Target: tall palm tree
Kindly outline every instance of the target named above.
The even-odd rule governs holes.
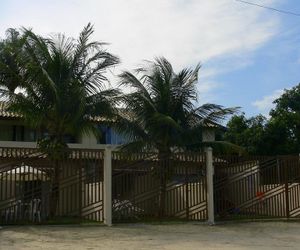
[[[20,79],[22,68],[20,64],[20,60],[17,60],[20,58],[23,51],[23,47],[25,40],[25,36],[21,34],[18,30],[11,28],[6,31],[6,39],[0,40],[0,93],[8,91],[13,94],[22,81]]]
[[[48,38],[41,37],[30,30],[24,29],[22,36],[22,51],[15,60],[21,70],[17,71],[2,59],[0,66],[0,74],[5,73],[1,79],[2,91],[9,97],[9,110],[20,114],[28,125],[34,128],[48,132],[39,139],[38,144],[42,151],[48,154],[54,163],[54,173],[52,199],[51,215],[55,216],[58,199],[58,190],[60,170],[59,162],[67,148],[65,140],[66,135],[76,136],[85,133],[96,133],[95,125],[90,117],[101,116],[105,118],[111,118],[115,112],[116,96],[120,93],[115,89],[105,89],[106,80],[105,73],[107,69],[117,64],[119,59],[104,49],[104,44],[89,39],[93,32],[93,26],[89,23],[81,32],[78,39],[68,38],[61,34]],[[19,79],[17,92],[14,85],[10,90],[6,80],[13,76]],[[7,74],[11,68],[12,74]]]
[[[214,104],[205,104],[201,106],[196,106],[198,100],[197,95],[197,84],[200,65],[197,65],[194,69],[186,68],[177,73],[175,73],[170,62],[163,58],[157,58],[155,61],[147,63],[145,67],[139,68],[135,71],[136,74],[127,71],[120,74],[120,82],[122,86],[129,87],[133,89],[131,93],[124,95],[125,113],[129,114],[130,118],[123,117],[121,116],[116,124],[118,130],[129,138],[130,142],[124,145],[124,149],[136,151],[138,150],[153,149],[157,151],[159,160],[170,157],[171,151],[177,149],[188,149],[191,145],[200,143],[202,139],[202,131],[205,126],[214,124],[218,126],[226,116],[235,112],[237,108],[223,108],[222,106]],[[162,163],[160,170],[161,181],[160,186],[160,215],[164,214],[164,205],[166,186],[166,170]]]
[[[148,62],[145,67],[139,68],[135,70],[136,74],[126,71],[120,75],[120,84],[133,90],[132,92],[123,96],[123,99],[127,116],[120,116],[117,125],[119,131],[127,136],[130,142],[124,146],[124,149],[133,150],[142,150],[146,148],[156,149],[160,154],[170,153],[174,149],[187,149],[191,145],[201,142],[202,137],[201,132],[204,128],[211,125],[220,126],[226,116],[235,113],[238,108],[225,108],[219,105],[213,104],[205,104],[200,106],[196,106],[198,100],[197,91],[198,74],[200,67],[199,63],[194,69],[186,68],[177,73],[175,73],[170,63],[164,58],[158,58],[152,62]]]

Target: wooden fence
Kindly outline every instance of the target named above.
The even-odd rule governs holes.
[[[217,219],[234,219],[281,218],[300,217],[300,160],[299,156],[269,156],[265,157],[257,156],[249,157],[227,156],[214,156],[215,178],[214,182],[215,212]]]
[[[205,156],[202,154],[183,153],[170,155],[159,158],[157,154],[133,154],[129,155],[121,152],[114,152],[113,157],[113,186],[112,190],[113,206],[113,221],[123,221],[153,219],[176,219],[207,220],[206,187],[205,164]]]
[[[55,218],[81,221],[84,220],[103,221],[103,151],[97,150],[70,150],[65,158],[59,161],[59,177],[58,186],[54,188],[53,184],[54,174],[53,162],[48,159],[45,155],[40,153],[35,149],[0,148],[0,224],[27,223],[35,222],[42,223],[50,220],[50,212],[53,192],[57,192],[57,202]]]
[[[113,222],[118,222],[173,219],[206,221],[211,214],[218,220],[273,218],[300,218],[300,161],[299,156],[259,156],[245,157],[222,155],[213,155],[214,175],[214,185],[207,184],[207,155],[200,153],[174,153],[162,156],[155,153],[133,154],[117,151],[107,154],[107,150],[95,149],[70,149],[63,159],[55,163],[36,149],[12,148],[0,148],[0,224],[43,223],[47,223],[52,220],[53,204],[55,208],[55,218],[68,218],[78,221],[97,221],[101,222],[107,220],[111,210]],[[214,199],[212,203],[208,202],[208,195],[209,189],[214,190]],[[55,166],[59,169],[58,182],[54,182],[55,178]],[[103,180],[105,175],[111,177],[111,182]]]

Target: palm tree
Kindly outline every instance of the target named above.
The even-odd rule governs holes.
[[[54,176],[52,186],[52,200],[51,215],[55,216],[58,199],[58,191],[60,170],[59,161],[64,156],[67,146],[65,139],[66,135],[78,136],[84,133],[97,133],[96,129],[91,117],[98,116],[111,119],[115,112],[116,97],[120,92],[115,89],[105,89],[106,78],[104,73],[109,68],[117,64],[119,59],[102,48],[105,44],[89,40],[94,28],[89,23],[82,31],[77,40],[59,34],[50,38],[44,38],[27,29],[23,29],[22,40],[22,52],[14,59],[21,69],[17,71],[2,59],[0,66],[0,74],[10,72],[6,69],[11,69],[12,74],[3,74],[0,85],[4,86],[1,91],[9,97],[9,110],[21,114],[28,126],[48,132],[38,140],[39,147],[54,161]],[[9,90],[6,79],[10,79],[13,75],[19,79],[17,92],[13,89]]]
[[[130,120],[124,116],[119,118],[117,125],[119,132],[124,133],[128,138],[130,142],[123,147],[126,149],[136,151],[150,148],[156,150],[161,154],[169,153],[174,149],[188,149],[190,145],[201,142],[201,132],[204,127],[212,125],[219,127],[226,116],[235,113],[238,108],[225,108],[219,105],[213,104],[205,104],[200,106],[196,106],[198,101],[197,90],[197,84],[200,65],[196,65],[195,69],[185,68],[176,74],[173,70],[172,65],[164,58],[158,58],[153,62],[148,62],[146,66],[135,70],[136,74],[126,71],[120,75],[120,85],[133,89],[132,92],[123,96],[125,113],[130,115]]]
[[[18,30],[10,28],[6,32],[6,39],[0,41],[0,93],[8,91],[13,94],[22,81],[20,79],[22,68],[20,64],[20,60],[17,60],[20,58],[23,51],[23,47],[25,40],[25,36],[20,34]]]
[[[158,58],[153,62],[148,62],[145,67],[139,68],[135,71],[136,74],[126,71],[120,75],[120,85],[132,88],[133,92],[127,94],[123,97],[126,113],[132,118],[119,117],[116,127],[119,131],[127,136],[130,142],[123,146],[123,149],[135,151],[140,150],[151,149],[157,151],[159,160],[170,157],[170,153],[177,149],[186,150],[194,144],[199,144],[202,140],[202,131],[205,126],[214,124],[218,126],[226,116],[235,112],[237,108],[223,108],[222,106],[214,104],[205,104],[201,106],[195,106],[198,100],[197,95],[197,82],[200,65],[197,65],[194,69],[186,68],[177,73],[175,73],[170,63],[164,58]],[[163,163],[160,168],[160,174],[161,178],[160,187],[160,215],[164,215],[164,205],[166,186],[166,171]]]

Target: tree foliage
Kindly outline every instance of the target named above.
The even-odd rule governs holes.
[[[35,128],[47,131],[47,137],[42,139],[47,140],[40,144],[44,148],[51,144],[51,149],[56,143],[61,148],[58,144],[64,144],[64,135],[80,135],[84,133],[95,132],[95,126],[90,117],[98,116],[111,118],[114,114],[116,97],[119,93],[117,89],[105,89],[106,80],[105,71],[119,62],[118,58],[104,49],[104,44],[90,39],[93,32],[93,26],[89,23],[82,31],[77,40],[58,34],[49,38],[42,37],[27,29],[19,31],[11,30],[7,31],[7,38],[1,42],[0,61],[0,85],[3,95],[7,95],[9,102],[9,110],[22,115],[26,123]]]
[[[23,53],[23,46],[27,36],[21,34],[18,30],[11,28],[6,31],[6,39],[1,40],[0,43],[0,94],[6,91],[9,91],[11,95],[22,83],[22,79],[20,77],[23,75],[22,70],[22,60],[21,60]]]
[[[214,104],[205,104],[201,106],[196,106],[198,99],[196,87],[200,65],[197,65],[194,69],[188,68],[183,69],[176,74],[170,62],[162,57],[152,62],[148,62],[144,67],[139,68],[133,73],[127,71],[120,74],[120,81],[121,85],[133,89],[133,92],[124,95],[123,98],[126,113],[130,115],[130,120],[123,116],[117,122],[117,126],[120,132],[125,133],[131,142],[124,147],[133,150],[154,149],[164,153],[170,152],[172,148],[178,148],[185,149],[194,144],[201,142],[202,129],[206,126],[211,125],[218,125],[227,115],[235,112],[237,108],[223,108],[222,106]]]
[[[294,154],[300,152],[300,84],[289,90],[285,90],[284,94],[274,101],[275,108],[270,111],[270,118],[267,119],[261,115],[247,119],[244,114],[232,117],[227,125],[228,129],[225,134],[224,139],[236,144],[244,147],[249,154],[263,154],[267,155],[286,154]]]
[[[224,136],[224,140],[233,143],[242,147],[246,150],[245,151],[251,154],[261,154],[262,146],[264,142],[264,136],[266,125],[266,118],[261,115],[247,119],[244,114],[233,116],[227,125],[227,130]]]
[[[59,182],[61,170],[60,162],[68,153],[65,135],[79,136],[85,133],[97,132],[92,118],[96,116],[111,119],[115,113],[115,106],[119,92],[115,89],[106,89],[104,84],[108,81],[105,75],[106,70],[119,62],[118,58],[104,49],[104,44],[90,39],[93,32],[93,26],[89,23],[82,31],[77,40],[58,34],[49,38],[42,37],[30,30],[26,29],[19,31],[11,29],[7,33],[7,38],[0,43],[0,87],[2,95],[8,100],[8,110],[19,114],[29,126],[43,132],[38,142],[39,148],[51,158],[53,165],[50,217],[56,216],[59,197]]]

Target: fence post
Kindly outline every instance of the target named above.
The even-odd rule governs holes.
[[[214,225],[215,224],[214,217],[214,196],[213,177],[214,173],[213,162],[213,151],[211,147],[209,147],[205,149],[206,155],[206,168],[207,188],[207,200],[208,218],[208,222],[210,225]]]
[[[289,179],[288,170],[289,164],[287,164],[287,160],[288,159],[284,158],[279,162],[281,162],[281,166],[284,168],[285,186],[285,194],[286,216],[288,220],[290,218],[290,214],[289,199],[289,181],[288,177]]]
[[[79,154],[79,202],[78,200],[79,204],[78,203],[79,207],[79,213],[80,219],[83,219],[82,208],[83,210],[83,197],[82,193],[84,192],[82,183],[83,181],[83,172],[82,174],[83,162],[82,151],[80,151]]]
[[[107,226],[111,226],[112,224],[112,151],[111,146],[106,146],[104,154],[104,222]]]

